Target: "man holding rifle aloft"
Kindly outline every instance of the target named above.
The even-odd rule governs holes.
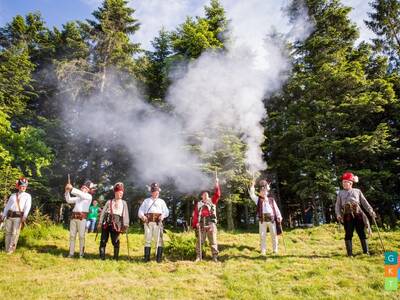
[[[122,199],[124,192],[124,184],[121,182],[119,182],[114,185],[114,199],[108,200],[103,208],[99,221],[98,228],[98,232],[101,227],[101,238],[99,250],[100,258],[105,261],[105,251],[107,242],[110,235],[111,235],[111,240],[114,247],[114,260],[118,260],[119,256],[120,244],[120,233],[126,232],[129,225],[129,213],[127,203],[126,201]]]
[[[336,215],[339,222],[344,224],[345,232],[345,243],[347,254],[348,256],[352,256],[352,239],[354,230],[355,228],[360,240],[364,254],[369,254],[367,239],[364,228],[365,226],[370,234],[371,232],[370,225],[367,217],[360,206],[361,204],[374,220],[376,216],[371,206],[366,199],[360,189],[353,188],[353,183],[358,181],[358,177],[349,172],[345,172],[341,177],[343,189],[337,195],[337,199],[335,209]]]
[[[10,254],[14,252],[16,248],[19,237],[20,231],[27,218],[29,212],[31,207],[31,196],[29,193],[25,193],[28,185],[28,180],[25,178],[20,178],[16,183],[17,193],[14,193],[10,196],[1,216],[0,217],[0,221],[3,222],[5,218],[5,249],[6,253]]]
[[[92,199],[92,195],[95,186],[89,179],[81,186],[80,190],[75,188],[68,182],[65,188],[65,198],[67,203],[71,204],[75,204],[71,214],[70,225],[70,236],[69,253],[68,257],[71,258],[74,256],[75,246],[75,241],[78,232],[79,234],[79,257],[81,258],[84,256],[86,223],[87,216]]]
[[[281,227],[282,217],[279,209],[273,196],[269,194],[270,188],[270,184],[265,180],[260,180],[259,184],[260,188],[259,196],[257,197],[255,193],[255,180],[253,180],[252,184],[249,191],[250,196],[257,206],[257,215],[259,219],[259,228],[260,240],[261,254],[266,256],[266,240],[267,226],[271,235],[272,243],[272,249],[274,254],[278,254],[278,231]]]
[[[142,220],[144,224],[145,238],[144,257],[144,261],[146,262],[150,261],[151,243],[154,238],[156,241],[156,260],[159,264],[162,260],[163,244],[163,220],[169,216],[169,211],[164,200],[159,198],[159,194],[161,190],[158,183],[152,183],[150,187],[151,197],[144,200],[139,209],[138,213],[138,217]]]
[[[221,195],[221,192],[217,175],[216,174],[215,183],[215,189],[212,198],[210,198],[210,191],[202,191],[200,195],[201,200],[196,203],[194,207],[193,214],[193,219],[192,226],[196,231],[197,242],[196,245],[196,262],[202,260],[202,245],[207,237],[210,243],[211,247],[213,261],[217,262],[218,258],[217,229],[217,204]]]

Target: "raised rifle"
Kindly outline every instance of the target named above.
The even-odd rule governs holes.
[[[202,233],[200,221],[199,219],[198,226],[198,233],[199,249],[199,258],[201,262],[202,259]]]
[[[282,240],[284,247],[285,255],[286,253],[286,248],[284,236],[283,229],[281,222],[278,222],[278,226],[282,227],[281,228],[281,232]]]
[[[67,185],[71,185],[71,183],[70,174],[67,174]],[[65,189],[65,192],[68,192],[66,191],[70,192],[70,190]]]
[[[128,227],[126,230],[126,236],[127,244],[128,258],[130,261],[130,253],[129,248],[130,248],[129,244],[128,231]]]

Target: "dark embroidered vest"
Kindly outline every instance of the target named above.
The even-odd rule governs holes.
[[[259,196],[257,204],[257,215],[260,221],[261,219],[262,221],[263,213],[263,201],[265,198],[261,196]]]

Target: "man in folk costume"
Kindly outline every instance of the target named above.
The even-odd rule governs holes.
[[[145,238],[144,257],[144,261],[147,262],[150,260],[151,247],[151,243],[153,239],[156,241],[156,260],[159,264],[162,260],[163,244],[163,220],[169,216],[169,211],[164,200],[159,198],[159,194],[161,190],[158,183],[152,183],[150,187],[151,197],[144,200],[139,209],[138,213],[138,217],[142,220],[144,224]]]
[[[202,252],[202,245],[205,241],[206,236],[208,238],[211,248],[213,261],[218,262],[218,258],[217,229],[217,204],[221,196],[221,192],[218,178],[216,178],[215,183],[215,189],[212,198],[210,198],[210,191],[202,191],[200,195],[202,199],[196,203],[194,207],[192,219],[192,226],[196,231],[196,236],[197,240],[196,247],[196,262],[202,260],[201,250]]]
[[[345,172],[341,177],[343,189],[337,195],[335,210],[338,221],[344,224],[345,232],[345,243],[347,254],[348,256],[352,256],[352,239],[354,230],[355,228],[360,240],[364,254],[369,254],[367,239],[364,229],[365,226],[370,234],[371,230],[368,218],[361,208],[360,204],[369,213],[372,218],[377,217],[371,206],[366,199],[363,194],[359,189],[353,187],[353,183],[358,181],[358,177],[349,172]]]
[[[5,221],[5,251],[9,254],[13,253],[15,250],[18,242],[20,231],[23,225],[26,221],[27,217],[31,207],[31,195],[28,193],[26,191],[28,184],[28,180],[25,178],[20,178],[16,183],[16,187],[18,190],[18,192],[14,193],[10,196],[1,216],[0,217],[0,221]]]
[[[126,232],[129,226],[129,213],[127,203],[126,201],[122,199],[124,192],[124,184],[121,182],[119,182],[114,185],[114,199],[108,200],[103,208],[99,221],[98,228],[99,231],[101,227],[101,238],[99,250],[100,258],[105,261],[105,251],[109,236],[111,236],[111,240],[114,247],[114,259],[118,260],[119,256],[120,244],[120,233]]]
[[[88,180],[81,186],[80,190],[75,188],[69,183],[65,186],[65,198],[67,203],[71,204],[75,204],[71,214],[70,223],[70,236],[69,253],[68,257],[72,258],[74,256],[75,246],[75,242],[77,234],[79,233],[79,255],[81,259],[84,255],[85,243],[85,237],[86,221],[89,209],[92,199],[91,193],[93,193],[95,185],[89,180]]]
[[[270,188],[270,184],[265,180],[261,180],[259,184],[260,186],[260,192],[258,197],[256,196],[255,191],[255,182],[253,181],[249,191],[250,196],[257,206],[257,215],[259,219],[259,228],[260,240],[261,254],[264,255],[266,254],[266,238],[267,226],[271,235],[272,243],[272,249],[274,254],[278,254],[278,234],[277,229],[280,229],[282,218],[280,211],[273,196],[269,194]]]

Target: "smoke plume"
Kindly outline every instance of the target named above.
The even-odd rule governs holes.
[[[201,146],[203,151],[219,149],[218,128],[225,127],[234,132],[247,145],[246,158],[246,165],[250,172],[266,169],[266,164],[263,160],[260,146],[264,140],[262,121],[266,116],[263,100],[271,93],[279,89],[289,74],[290,66],[282,40],[290,38],[304,38],[311,29],[307,22],[301,27],[305,30],[295,30],[286,24],[287,31],[279,38],[270,21],[280,16],[280,21],[288,20],[280,8],[271,6],[260,0],[226,2],[227,15],[230,20],[229,30],[226,34],[229,38],[225,51],[208,51],[173,75],[173,82],[168,92],[167,101],[173,108],[172,114],[161,112],[146,102],[143,97],[133,86],[128,90],[120,86],[118,82],[110,78],[103,93],[92,98],[79,108],[80,114],[85,117],[71,123],[77,131],[103,143],[111,137],[118,136],[118,144],[125,148],[134,160],[135,170],[133,178],[141,184],[157,181],[162,183],[172,179],[180,191],[187,192],[206,187],[211,181],[200,171],[201,159],[187,149],[187,136],[200,132],[208,133]],[[304,15],[300,14],[297,19],[307,20]],[[146,19],[139,22],[145,23]]]

